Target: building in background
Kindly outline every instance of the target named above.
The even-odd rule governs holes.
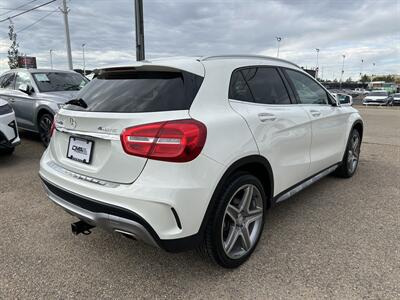
[[[302,68],[303,70],[313,77],[316,78],[316,69],[307,69],[303,67]]]

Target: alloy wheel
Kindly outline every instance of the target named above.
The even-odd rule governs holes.
[[[52,119],[49,116],[45,115],[41,117],[39,123],[39,132],[40,138],[43,144],[47,147],[50,141],[51,136],[49,135],[51,134],[50,131],[52,123]]]
[[[262,230],[264,208],[262,196],[258,188],[252,184],[247,184],[240,187],[232,196],[225,210],[221,232],[221,236],[223,248],[227,256],[232,259],[239,259],[248,253],[256,243]]]
[[[351,139],[348,151],[347,162],[348,170],[351,174],[352,173],[356,170],[358,164],[360,151],[360,138],[358,134],[353,134],[353,135]]]

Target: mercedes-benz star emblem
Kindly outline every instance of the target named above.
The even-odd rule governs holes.
[[[76,120],[75,119],[71,117],[69,120],[70,125],[74,130],[76,128],[77,124]]]

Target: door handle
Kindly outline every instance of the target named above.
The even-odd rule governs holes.
[[[277,117],[273,114],[269,113],[259,113],[258,116],[261,122],[271,121],[275,121]]]
[[[9,98],[9,101],[13,103],[15,102],[15,99],[13,98]]]
[[[316,110],[311,110],[310,112],[312,116],[317,117],[319,117],[321,114],[321,112]]]

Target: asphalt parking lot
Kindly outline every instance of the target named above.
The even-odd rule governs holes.
[[[387,108],[360,109],[365,121],[365,130],[358,173],[348,181],[329,176],[269,211],[263,235],[256,251],[248,262],[237,270],[225,270],[204,261],[194,252],[171,254],[96,228],[90,236],[73,236],[69,225],[76,220],[51,203],[44,194],[38,175],[39,160],[44,148],[34,136],[24,133],[21,144],[12,156],[0,156],[0,299],[21,298],[91,298],[274,298],[334,298],[338,299],[359,298],[400,299],[400,110]]]

